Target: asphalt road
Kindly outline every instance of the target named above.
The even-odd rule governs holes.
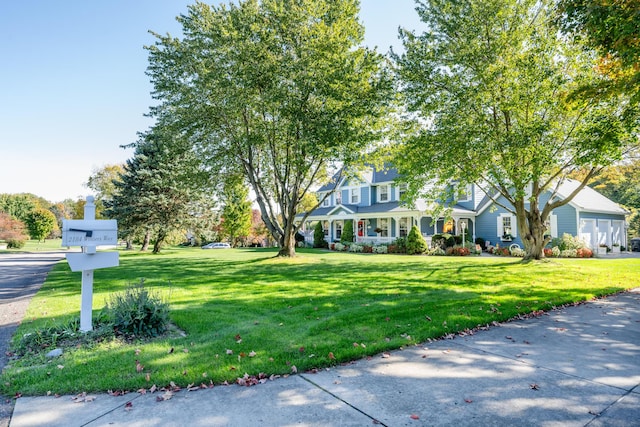
[[[31,298],[39,289],[43,283],[48,273],[55,264],[64,257],[64,252],[46,252],[44,253],[0,254],[0,370],[4,369],[8,360],[7,353],[10,339],[23,318]],[[0,396],[0,427],[7,427],[15,404],[10,396]]]

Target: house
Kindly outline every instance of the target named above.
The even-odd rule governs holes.
[[[307,217],[301,229],[307,241],[313,243],[313,228],[318,221],[322,223],[326,241],[339,241],[346,221],[353,221],[356,243],[391,243],[397,238],[406,236],[413,225],[417,225],[429,244],[433,234],[448,233],[459,235],[468,233],[473,239],[482,238],[491,245],[523,244],[517,229],[516,217],[498,204],[509,205],[499,198],[497,204],[475,184],[456,189],[457,199],[448,205],[451,209],[450,218],[433,218],[427,214],[427,204],[419,199],[413,209],[400,202],[406,186],[397,182],[398,174],[396,169],[377,170],[371,167],[356,178],[342,178],[318,189],[317,193],[320,198],[327,196],[322,204]],[[580,237],[593,248],[601,244],[627,246],[626,219],[628,212],[593,189],[585,186],[571,202],[552,211],[548,224],[549,234],[553,237],[559,237],[566,233]],[[580,185],[578,181],[568,179],[559,187],[555,197],[562,199],[567,197]],[[553,193],[549,191],[541,196],[541,204],[546,203]]]

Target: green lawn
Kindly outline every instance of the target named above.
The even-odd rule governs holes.
[[[19,249],[0,249],[0,253],[9,253],[32,252],[57,251],[65,249],[61,247],[62,239],[48,239],[43,241],[31,240],[27,240],[24,247]]]
[[[49,362],[40,356],[16,360],[5,370],[0,383],[3,394],[77,393],[82,391],[131,390],[167,385],[172,381],[182,386],[192,383],[234,381],[245,374],[291,374],[293,365],[300,371],[323,367],[392,349],[415,344],[450,333],[511,318],[517,315],[624,290],[636,283],[640,259],[576,259],[524,264],[519,259],[494,257],[438,257],[354,254],[304,250],[294,259],[274,259],[275,250],[226,250],[170,249],[159,255],[121,252],[121,266],[95,271],[94,307],[96,315],[110,294],[144,278],[146,285],[160,292],[170,303],[172,320],[187,336],[127,344],[112,340],[103,343],[66,350],[64,356]],[[72,273],[64,260],[53,269],[43,287],[33,300],[16,337],[40,327],[66,322],[79,316],[80,296],[80,273]],[[136,371],[136,359],[145,366],[142,372]]]

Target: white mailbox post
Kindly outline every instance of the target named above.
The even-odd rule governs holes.
[[[88,196],[85,203],[83,220],[64,220],[62,232],[62,246],[82,246],[82,253],[68,253],[66,257],[72,271],[82,271],[81,304],[80,330],[84,332],[92,331],[93,270],[101,268],[107,268],[119,265],[119,252],[96,252],[96,245],[117,245],[117,220],[95,220],[95,206],[93,196]]]

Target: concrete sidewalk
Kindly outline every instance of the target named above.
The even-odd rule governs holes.
[[[45,426],[366,426],[374,425],[399,426],[640,426],[640,288],[632,291],[549,313],[536,318],[506,323],[472,335],[434,342],[378,356],[314,374],[305,373],[247,388],[235,385],[191,392],[179,391],[170,400],[156,401],[162,393],[140,395],[136,393],[115,397],[99,394],[92,401],[74,403],[71,396],[55,397],[24,397],[17,400],[10,427]]]

